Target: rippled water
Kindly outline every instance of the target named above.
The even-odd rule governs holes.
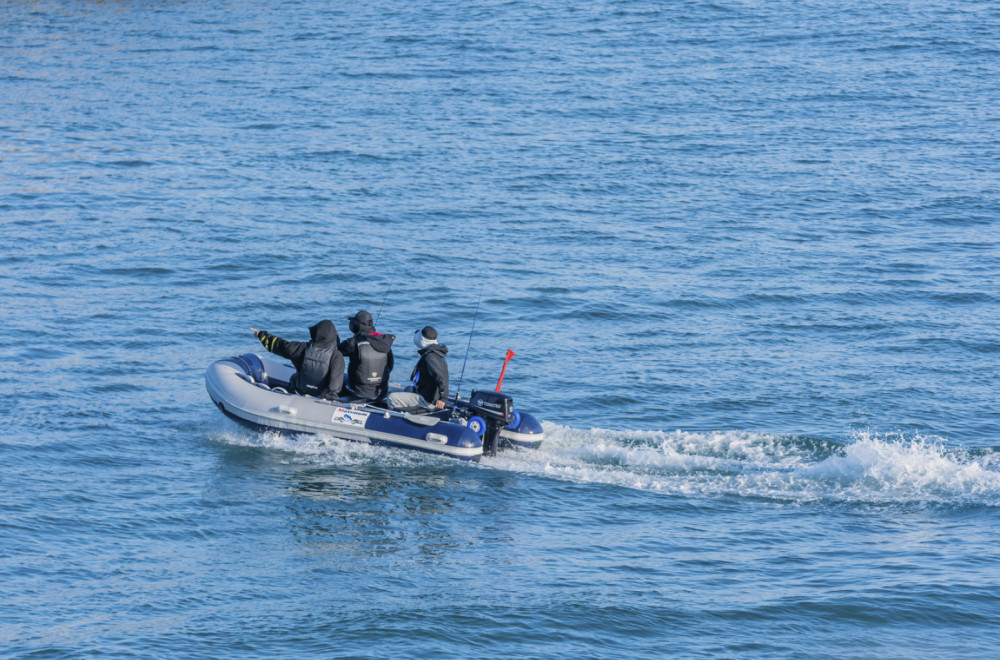
[[[1000,358],[1000,86],[1000,9],[983,2],[682,2],[280,3],[0,2],[0,292],[3,326],[0,420],[0,654],[7,656],[288,657],[993,657],[1000,642],[1000,414],[997,410]],[[380,313],[379,329],[400,335],[397,375],[402,380],[415,360],[406,340],[414,327],[437,326],[457,382],[476,317],[462,388],[493,385],[508,347],[517,352],[503,383],[518,405],[545,420],[544,447],[473,464],[307,436],[282,437],[241,431],[219,415],[204,390],[203,369],[217,358],[257,349],[250,325],[296,340],[322,317],[339,324],[361,307]]]

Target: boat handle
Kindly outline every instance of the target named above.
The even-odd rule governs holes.
[[[297,409],[290,406],[282,405],[278,407],[278,411],[284,413],[294,416],[297,414]]]

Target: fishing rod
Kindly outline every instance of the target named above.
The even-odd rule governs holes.
[[[376,327],[382,311],[389,295],[391,293],[393,282],[394,284],[394,277],[388,285],[386,293],[381,305],[376,315],[374,323],[375,327]]]
[[[462,381],[464,377],[464,373],[468,358],[477,319],[482,297],[483,291],[485,287],[485,282],[481,288],[472,326],[470,334],[464,361],[458,385],[455,395],[455,403],[452,409],[453,415],[457,408]]]

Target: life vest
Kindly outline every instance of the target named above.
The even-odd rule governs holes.
[[[305,351],[301,367],[297,371],[295,384],[300,393],[313,396],[317,396],[323,389],[329,372],[331,359],[338,346],[335,342],[325,346],[317,346],[310,341]]]
[[[367,396],[373,396],[381,384],[388,360],[388,354],[380,352],[374,349],[366,339],[357,342],[359,361],[357,366],[352,369],[352,379],[351,384],[358,393]]]

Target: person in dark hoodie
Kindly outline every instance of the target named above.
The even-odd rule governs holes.
[[[297,371],[292,378],[291,386],[298,393],[330,400],[337,400],[343,385],[345,366],[344,358],[338,347],[339,338],[334,324],[329,320],[324,320],[309,328],[311,340],[307,342],[287,341],[262,330],[251,328],[254,334],[268,351],[290,360]]]
[[[415,332],[414,341],[420,357],[411,375],[413,385],[405,392],[395,392],[388,395],[388,406],[393,409],[408,409],[441,410],[445,408],[449,394],[449,382],[448,367],[445,357],[448,351],[448,347],[437,343],[437,331],[432,327],[428,326]]]
[[[376,332],[371,314],[363,310],[349,318],[350,329],[354,336],[339,344],[339,349],[348,359],[347,381],[341,394],[356,400],[376,401],[384,398],[388,392],[389,375],[395,363],[391,347],[396,336]]]

